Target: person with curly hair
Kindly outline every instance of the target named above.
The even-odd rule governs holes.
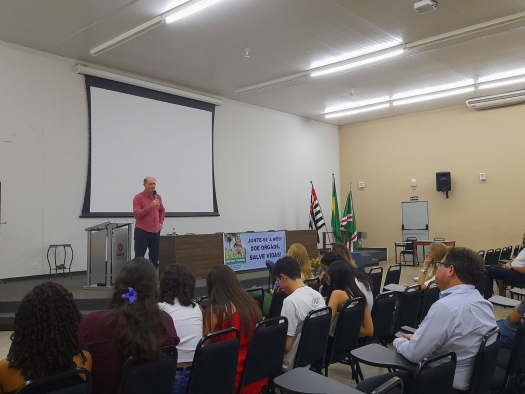
[[[165,268],[162,278],[160,282],[159,301],[159,309],[169,314],[172,318],[181,342],[177,345],[178,357],[175,388],[174,394],[186,394],[188,387],[194,353],[203,333],[203,318],[202,309],[193,301],[196,282],[195,277],[185,265],[179,264],[172,264]]]
[[[75,303],[72,294],[62,286],[56,283],[47,282],[37,286],[23,298],[18,310],[15,315],[14,326],[14,331],[11,335],[12,343],[6,359],[0,361],[0,393],[13,393],[27,381],[45,377],[69,371],[79,367],[91,370],[92,362],[91,355],[83,346],[78,334],[78,329],[82,316]]]
[[[209,307],[205,309],[204,316],[204,335],[231,327],[239,328],[240,334],[240,345],[235,386],[235,394],[239,394],[239,387],[247,351],[252,332],[256,324],[262,320],[262,312],[254,300],[242,287],[235,274],[231,268],[224,265],[212,267],[206,277],[206,282],[210,303]],[[258,394],[267,382],[267,378],[246,386],[242,389],[242,394]],[[228,339],[235,336],[233,335],[222,336],[220,340]]]
[[[158,290],[157,272],[151,261],[144,258],[135,258],[124,265],[114,281],[114,290],[110,298],[108,311],[93,312],[83,318],[80,327],[80,335],[93,358],[93,365],[92,373],[93,381],[92,394],[112,394],[118,392],[122,371],[122,367],[127,358],[134,356],[146,360],[154,360],[162,357],[161,347],[169,345],[177,345],[179,341],[172,319],[166,312],[160,310],[157,302]]]

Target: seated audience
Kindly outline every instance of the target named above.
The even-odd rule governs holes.
[[[447,352],[455,352],[457,356],[457,362],[453,386],[457,391],[464,391],[468,389],[476,355],[483,336],[496,325],[491,303],[483,299],[475,286],[483,275],[484,267],[484,261],[477,253],[469,249],[461,247],[452,247],[442,262],[436,262],[436,268],[435,281],[441,292],[439,300],[433,304],[424,320],[413,335],[405,335],[394,340],[393,345],[399,353],[412,362],[417,363],[427,357]],[[396,374],[404,379],[404,387],[409,387],[411,376],[407,373],[397,372],[367,379],[357,385],[358,390],[369,393]]]
[[[429,251],[424,261],[423,266],[419,275],[418,279],[416,283],[420,285],[422,291],[425,291],[430,282],[434,280],[435,272],[434,266],[435,262],[442,261],[448,252],[448,247],[442,243],[438,242],[434,242],[430,244]]]
[[[310,311],[322,307],[326,305],[320,293],[305,285],[301,277],[301,273],[299,265],[297,261],[291,257],[283,257],[276,262],[273,275],[279,283],[280,288],[288,294],[283,303],[281,315],[288,319],[288,327],[283,366],[283,371],[288,371],[292,369],[300,338],[302,326],[305,318]]]
[[[360,332],[360,336],[373,336],[373,324],[370,312],[373,302],[373,298],[371,280],[365,277],[364,273],[358,269],[351,266],[345,261],[340,260],[333,263],[329,268],[327,273],[332,291],[328,306],[330,306],[332,311],[332,324],[330,334],[333,336],[337,319],[338,312],[343,303],[352,298],[360,297],[364,300],[365,304],[364,318]],[[356,277],[356,273],[362,274],[361,280]]]
[[[495,265],[487,269],[485,287],[485,298],[488,299],[493,295],[493,280],[500,280],[515,283],[525,284],[525,248],[512,261],[502,265]],[[500,295],[505,296],[504,289],[500,289]]]
[[[510,315],[505,319],[498,320],[497,324],[501,331],[500,343],[502,347],[512,348],[514,344],[515,337],[519,322],[525,313],[525,301],[522,301],[520,304],[516,305]]]
[[[365,267],[358,267],[355,262],[352,258],[350,253],[349,250],[345,244],[341,243],[332,243],[331,252],[335,252],[341,256],[343,260],[347,262],[355,268],[365,269],[363,268]]]
[[[176,328],[180,341],[177,347],[178,354],[175,390],[174,394],[186,394],[187,392],[195,350],[199,342],[203,335],[203,320],[202,309],[193,301],[196,282],[195,278],[188,268],[184,265],[180,264],[171,264],[165,269],[164,274],[160,282],[159,299],[159,308],[170,315]]]
[[[291,245],[288,251],[287,256],[294,258],[299,264],[301,271],[301,280],[309,279],[313,278],[313,276],[309,259],[308,254],[306,249],[301,243],[296,243]]]
[[[92,362],[90,353],[83,349],[78,333],[78,327],[82,317],[73,299],[72,294],[59,284],[48,282],[37,286],[23,298],[14,319],[14,331],[11,335],[12,343],[6,359],[0,361],[0,393],[14,393],[27,381],[46,377],[69,371],[78,367],[91,370]]]
[[[206,282],[210,304],[204,313],[204,335],[224,329],[234,327],[240,331],[240,346],[235,386],[235,393],[238,393],[248,347],[252,332],[256,324],[262,320],[262,314],[254,299],[243,289],[232,269],[224,265],[212,267],[206,277]],[[258,394],[267,382],[267,378],[244,387],[242,394]],[[232,336],[224,336],[219,339],[228,339]]]
[[[123,363],[132,355],[147,360],[152,360],[162,357],[161,347],[169,345],[177,345],[179,341],[172,319],[166,312],[160,311],[157,302],[157,272],[152,262],[144,258],[135,258],[124,265],[114,281],[114,289],[109,301],[109,310],[93,312],[83,318],[80,327],[80,336],[93,358],[93,367],[92,372],[93,382],[92,393],[114,394],[118,392],[121,379]]]
[[[323,271],[319,277],[321,283],[321,287],[320,291],[325,301],[330,298],[331,290],[330,284],[329,280],[327,276],[327,272],[331,264],[342,259],[342,256],[337,253],[333,252],[329,252],[321,257],[321,266]]]

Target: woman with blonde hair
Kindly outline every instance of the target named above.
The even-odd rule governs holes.
[[[434,242],[430,244],[429,251],[426,256],[423,265],[423,267],[417,281],[417,284],[421,285],[421,290],[426,290],[428,285],[434,278],[436,273],[434,267],[435,262],[441,262],[448,253],[449,248],[441,242]]]
[[[347,247],[342,243],[332,243],[332,246],[331,251],[336,253],[340,255],[343,259],[343,260],[347,262],[355,268],[358,268],[356,264],[353,260],[351,256]]]
[[[288,251],[287,256],[294,258],[299,264],[301,272],[301,280],[309,279],[313,278],[311,267],[308,254],[305,247],[299,243],[295,243],[290,246]]]

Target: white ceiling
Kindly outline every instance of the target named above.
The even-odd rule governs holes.
[[[502,87],[420,103],[388,108],[356,115],[326,120],[323,115],[327,108],[346,103],[393,95],[402,92],[456,82],[525,67],[525,21],[458,40],[453,40],[422,50],[411,50],[396,58],[339,75],[302,79],[295,84],[288,84],[253,94],[236,94],[236,90],[308,70],[316,62],[321,62],[372,46],[412,42],[525,11],[525,0],[439,0],[438,10],[420,16],[413,9],[414,0],[223,0],[198,13],[172,24],[163,25],[96,57],[89,55],[91,49],[149,20],[171,8],[168,0],[0,0],[0,40],[13,43],[89,63],[154,78],[203,92],[338,125],[463,104],[467,98],[517,89],[524,86]],[[244,48],[250,48],[250,58],[244,58]]]

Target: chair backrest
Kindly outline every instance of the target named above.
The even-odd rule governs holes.
[[[478,352],[475,359],[474,366],[467,394],[489,394],[490,390],[490,386],[496,365],[500,344],[499,338],[500,334],[499,328],[495,327],[485,334],[480,345]],[[491,338],[495,339],[493,343],[489,345],[486,344],[492,339]]]
[[[409,394],[451,394],[456,392],[452,385],[454,378],[457,360],[457,356],[453,351],[440,355],[428,357],[422,360],[419,364],[410,385]]]
[[[18,394],[39,394],[43,393],[56,394],[91,394],[92,377],[88,370],[81,368],[77,368],[70,371],[47,377],[28,381],[15,392]]]
[[[273,294],[268,313],[268,318],[276,317],[281,315],[281,312],[284,300],[288,295],[281,289],[277,290]]]
[[[420,323],[423,321],[433,303],[440,299],[439,298],[440,290],[435,283],[435,281],[431,281],[428,285],[424,295],[424,297],[420,315]]]
[[[371,312],[372,322],[373,320],[374,332],[372,338],[377,340],[384,345],[389,342],[397,299],[395,293],[390,291],[379,294],[375,300],[373,308]]]
[[[384,286],[386,286],[393,283],[394,284],[399,284],[401,272],[401,267],[403,267],[399,264],[390,265],[387,271],[385,279]]]
[[[345,359],[349,351],[356,348],[359,340],[360,331],[364,317],[364,310],[365,300],[360,297],[354,298],[344,302],[339,311],[332,344],[332,348],[330,360],[325,360],[326,365],[329,365]]]
[[[239,389],[240,394],[244,386],[251,384],[262,379],[267,378],[271,381],[276,377],[280,375],[285,354],[277,349],[284,349],[286,343],[287,335],[288,321],[286,317],[281,316],[276,318],[268,319],[262,321],[256,325],[249,343]]]
[[[441,237],[436,237],[435,236],[434,241],[438,242],[442,242],[445,241],[445,238]]]
[[[163,349],[164,357],[153,361],[141,359],[135,356],[131,356],[124,364],[120,386],[119,394],[138,394],[148,392],[163,394],[172,394],[175,383],[175,377],[177,365],[177,350],[175,346],[171,346]]]
[[[512,255],[514,256],[512,257],[516,257],[519,254],[520,250],[520,245],[516,245],[515,247]]]
[[[394,377],[389,380],[381,385],[371,392],[371,394],[386,394],[403,393],[403,380],[398,377]]]
[[[421,296],[421,285],[415,284],[407,287],[401,297],[399,304],[398,313],[393,333],[396,333],[403,326],[408,326],[416,329],[417,323],[417,315],[419,307]]]
[[[264,301],[264,296],[265,292],[263,288],[259,287],[255,287],[246,290],[248,293],[255,301],[261,310],[262,311],[263,311]]]
[[[519,252],[523,251],[524,247],[525,249],[525,244],[524,242],[521,246],[520,244],[519,251]]]
[[[494,250],[494,253],[492,265],[497,265],[501,257],[501,250],[502,249],[498,248]]]
[[[525,322],[523,318],[522,318],[519,323],[516,333],[513,348],[512,348],[507,366],[504,382],[505,386],[506,387],[510,378],[518,373],[522,369],[524,365],[525,355]]]
[[[365,265],[364,263],[363,256],[358,252],[351,252],[350,254],[356,265],[359,269],[364,270]]]
[[[197,302],[202,309],[206,309],[209,305],[210,301],[208,296],[202,296]]]
[[[321,285],[319,277],[314,277],[316,278],[307,279],[303,280],[304,284],[310,287],[316,291],[319,291],[320,285]]]
[[[324,359],[329,332],[331,324],[331,307],[323,307],[318,309],[310,311],[306,317],[303,323],[296,355],[293,368],[304,367],[318,361],[324,364]]]
[[[188,385],[188,394],[207,394],[211,392],[223,394],[229,393],[233,393],[235,386],[238,358],[240,343],[240,331],[234,328],[230,328],[219,331],[207,335],[199,341],[195,351],[190,378]],[[213,343],[216,339],[220,342]]]
[[[505,258],[506,259],[511,259],[512,257],[513,252],[513,248],[511,244],[510,246],[507,247],[507,254]]]
[[[485,250],[482,250],[478,251],[478,253],[481,257],[482,258],[484,259],[485,254]]]
[[[410,243],[405,245],[404,247],[404,251],[412,251],[414,250],[414,246],[412,242]],[[407,237],[405,241],[408,242],[413,241],[417,241],[417,238],[415,237]]]
[[[275,263],[270,260],[267,260],[266,262],[266,266],[269,272],[269,274],[272,278],[273,276],[273,272],[275,267]]]
[[[488,249],[485,254],[485,260],[486,264],[491,265],[493,265],[494,249]]]
[[[503,247],[501,250],[500,259],[508,259],[510,257],[510,253],[508,251],[508,247]]]
[[[368,274],[371,279],[373,284],[372,289],[372,291],[374,299],[378,296],[381,290],[382,279],[383,275],[383,267],[379,266],[374,266],[376,267],[372,267],[369,271]]]

